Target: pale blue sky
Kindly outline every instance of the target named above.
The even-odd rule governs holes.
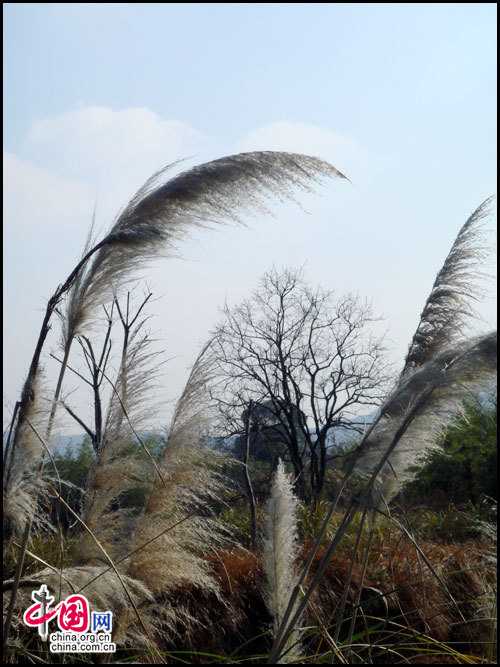
[[[338,133],[352,135],[369,148],[384,150],[389,142],[404,151],[435,138],[437,148],[458,154],[491,144],[490,161],[493,157],[494,108],[496,96],[496,8],[494,4],[432,4],[216,5],[124,5],[5,4],[5,33],[6,147],[14,150],[34,120],[85,105],[97,104],[114,108],[148,107],[166,118],[179,118],[206,132],[230,141],[272,119],[286,118],[334,128]],[[464,134],[464,122],[472,132]]]
[[[309,281],[342,291],[353,290],[373,300],[375,310],[385,316],[396,361],[404,352],[433,279],[464,219],[496,187],[496,4],[487,4],[164,5],[5,4],[4,9],[4,75],[5,227],[5,404],[12,404],[25,374],[44,302],[77,258],[96,196],[103,227],[142,181],[164,163],[193,154],[197,162],[231,152],[261,148],[305,151],[327,159],[348,174],[354,185],[334,184],[306,203],[310,216],[287,208],[273,221],[257,221],[250,230],[227,230],[199,235],[183,248],[184,260],[162,264],[151,272],[152,285],[167,299],[156,320],[171,355],[176,355],[166,393],[172,399],[181,387],[187,366],[217,317],[218,306],[244,297],[271,264],[304,264]],[[494,302],[490,299],[482,310],[487,326],[494,324]]]

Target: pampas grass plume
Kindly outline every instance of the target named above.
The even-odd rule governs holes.
[[[298,551],[297,520],[297,512],[298,502],[293,490],[293,485],[289,476],[285,471],[283,463],[280,459],[273,480],[271,494],[267,504],[267,518],[265,528],[264,551],[264,568],[267,582],[266,597],[266,603],[273,618],[274,633],[276,633],[281,623],[289,601],[291,593],[297,582],[297,577],[295,563]],[[300,657],[297,644],[298,640],[298,634],[295,630],[291,635],[283,650],[284,654],[280,659],[280,663],[294,662]]]

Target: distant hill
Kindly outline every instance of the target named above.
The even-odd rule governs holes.
[[[83,432],[82,434],[72,435],[59,435],[55,437],[55,441],[53,447],[53,452],[62,455],[66,455],[77,454],[81,447],[85,439],[86,436]],[[140,437],[145,440],[155,436],[159,436],[161,434],[157,431],[146,431],[138,433]]]
[[[86,437],[84,433],[79,434],[63,435],[57,435],[54,439],[53,452],[60,455],[76,455],[80,449]],[[347,447],[360,436],[355,431],[341,426],[330,429],[328,436],[328,446],[334,449],[343,449]],[[208,445],[215,449],[222,448],[226,449],[227,445],[226,438],[218,436],[209,437]],[[362,428],[364,424],[368,425],[373,422],[375,415],[364,415],[356,418],[353,422]],[[155,436],[159,436],[164,432],[156,431],[145,431],[139,433],[141,438],[148,439]],[[6,438],[6,434],[4,434],[4,442]],[[234,437],[229,439],[233,441]]]
[[[348,448],[352,444],[361,437],[361,435],[368,426],[373,423],[378,413],[372,413],[374,414],[360,416],[352,420],[353,425],[358,429],[342,427],[333,427],[328,431],[327,442],[327,446],[335,450],[341,451]]]
[[[55,436],[52,452],[62,455],[69,455],[72,453],[77,453],[81,447],[85,438],[85,434],[82,434],[75,435],[59,435]]]
[[[341,452],[350,447],[354,442],[360,438],[360,431],[353,428],[341,427],[333,427],[328,431],[327,442],[327,447],[334,451]],[[238,436],[233,436],[226,438],[219,436],[211,436],[207,442],[208,446],[214,449],[222,449],[227,450],[231,448]],[[359,416],[352,420],[353,427],[355,426],[363,432],[375,419],[378,413],[371,413],[373,414]]]
[[[69,453],[71,450],[78,451],[84,441],[85,435],[84,433],[76,435],[61,435],[55,436],[54,443],[52,449],[53,452],[58,454]],[[3,439],[4,445],[7,440],[7,432],[4,432]]]

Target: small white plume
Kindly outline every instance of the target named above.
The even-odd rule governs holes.
[[[298,580],[295,564],[298,550],[297,521],[297,511],[298,501],[293,491],[293,485],[289,476],[285,471],[283,463],[280,459],[273,480],[271,494],[267,504],[267,518],[265,528],[264,551],[264,568],[267,580],[266,603],[273,618],[274,633],[276,633],[283,619],[292,592]],[[280,660],[280,664],[298,661],[300,654],[298,643],[299,635],[296,629],[290,636],[283,649],[283,654]]]

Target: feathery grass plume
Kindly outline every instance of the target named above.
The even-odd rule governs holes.
[[[222,501],[226,483],[222,470],[227,458],[205,444],[213,414],[208,387],[214,379],[214,360],[209,343],[205,346],[194,364],[182,395],[177,403],[161,464],[162,480],[156,477],[155,484],[144,511],[137,524],[132,548],[149,543],[132,558],[128,572],[130,576],[140,579],[155,593],[167,596],[175,589],[181,587],[200,588],[218,594],[218,587],[207,561],[203,556],[208,551],[225,543],[229,537],[227,531],[211,512],[211,506]]]
[[[284,465],[280,458],[272,483],[271,495],[267,504],[263,560],[267,583],[267,589],[265,597],[266,603],[273,618],[274,632],[276,634],[285,614],[292,591],[298,580],[295,564],[298,552],[297,519],[297,513],[298,501],[293,491],[293,486],[289,476],[285,472]],[[283,649],[279,664],[294,662],[300,659],[299,636],[298,630],[294,630],[290,635]]]
[[[126,359],[122,361],[117,381],[113,386],[105,422],[102,442],[90,472],[85,504],[84,521],[112,557],[121,555],[129,542],[138,513],[137,507],[124,507],[128,496],[134,493],[144,494],[151,488],[155,473],[154,466],[143,446],[137,439],[136,432],[146,429],[155,412],[154,396],[161,365],[161,352],[151,350],[152,339],[142,331],[142,322],[132,330],[128,343]],[[102,552],[88,533],[82,539],[80,554],[83,562],[102,558]],[[127,387],[126,399],[121,389],[125,382]]]
[[[377,482],[378,490],[388,502],[410,475],[408,468],[416,463],[420,456],[434,445],[442,430],[460,410],[464,400],[467,396],[478,391],[489,380],[495,377],[497,365],[497,332],[487,334],[459,343],[439,353],[408,376],[402,376],[398,384],[382,408],[381,416],[362,445],[356,463],[357,472],[372,474],[380,470]]]
[[[463,340],[465,324],[476,315],[470,302],[477,301],[482,293],[476,280],[482,275],[479,271],[480,264],[488,256],[488,250],[483,244],[483,223],[490,212],[493,197],[489,197],[472,214],[461,228],[436,278],[421,315],[417,329],[410,344],[403,368],[394,388],[382,407],[379,416],[363,440],[355,466],[358,472],[372,472],[402,426],[406,431],[397,444],[392,444],[394,451],[384,465],[378,483],[387,501],[397,492],[408,475],[406,470],[430,447],[434,445],[440,430],[460,409],[467,390],[479,385],[489,376],[493,375],[496,368],[496,333],[468,341]],[[410,425],[403,426],[413,409],[419,418]],[[415,405],[426,391],[430,394],[419,410],[415,410]],[[473,367],[474,359],[479,364]]]
[[[224,157],[195,167],[179,174],[166,182],[161,182],[164,175],[174,165],[169,165],[152,176],[134,196],[116,220],[104,240],[103,244],[74,285],[68,304],[64,338],[78,334],[92,317],[95,306],[108,300],[111,288],[117,290],[147,261],[162,254],[172,252],[176,245],[191,229],[213,223],[242,222],[241,213],[246,211],[266,210],[265,202],[273,196],[293,200],[292,189],[311,190],[310,184],[326,177],[347,178],[330,164],[319,159],[298,154],[279,152],[250,152]]]
[[[65,296],[64,305],[64,309],[57,311],[61,324],[61,330],[60,347],[65,352],[69,350],[76,333],[74,325],[78,319],[75,309],[77,309],[83,282],[87,269],[85,268],[78,272],[72,283],[70,288]],[[95,244],[95,222],[96,212],[94,207],[91,224],[86,239],[81,255],[82,260]]]
[[[495,197],[491,196],[484,201],[470,216],[460,230],[442,267],[438,273],[428,298],[424,306],[418,326],[410,344],[402,374],[406,373],[430,360],[435,353],[457,341],[463,335],[466,322],[474,317],[475,313],[471,302],[478,300],[483,292],[477,280],[483,276],[479,270],[482,264],[489,254],[489,249],[483,244],[484,232],[484,222],[491,212],[491,205]]]
[[[44,434],[49,414],[50,401],[45,400],[44,394],[43,377],[39,371],[32,398],[25,413],[25,420],[21,426],[17,442],[11,451],[4,481],[3,496],[4,528],[4,536],[12,534],[19,534],[27,523],[33,516],[33,527],[52,529],[49,517],[43,512],[38,511],[39,500],[43,500],[43,494],[46,485],[43,476],[39,473],[44,453],[43,447],[33,428],[40,434]]]

